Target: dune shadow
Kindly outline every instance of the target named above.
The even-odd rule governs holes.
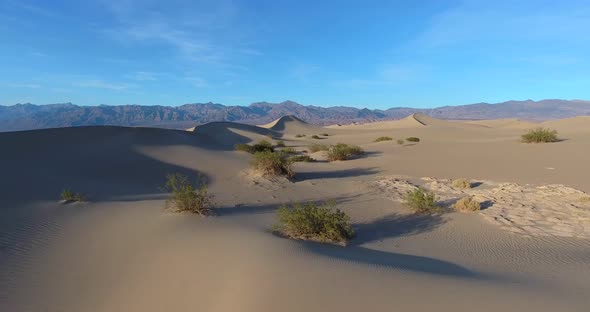
[[[486,200],[480,203],[481,210],[484,210],[489,208],[493,206],[494,204],[495,203],[491,200]]]
[[[355,168],[351,169],[328,171],[322,171],[302,172],[298,172],[293,179],[295,182],[300,181],[312,180],[317,179],[332,179],[337,178],[356,177],[376,174],[380,171],[374,168]]]
[[[385,267],[405,271],[451,277],[474,279],[487,279],[486,275],[472,271],[467,268],[451,262],[428,257],[381,251],[358,246],[350,246],[344,247],[332,245],[309,242],[301,242],[309,251],[319,255],[346,261]]]
[[[475,188],[480,186],[483,185],[483,182],[471,182],[470,185],[471,188]]]
[[[354,245],[361,245],[363,244],[395,237],[413,235],[431,231],[446,222],[441,216],[437,215],[411,214],[407,215],[391,214],[371,222],[354,225],[357,235],[350,243]]]
[[[208,149],[213,150],[232,151],[236,144],[243,144],[252,143],[252,139],[231,130],[231,129],[253,133],[263,136],[267,136],[266,140],[282,140],[283,134],[279,132],[266,128],[245,124],[230,122],[211,122],[197,127],[193,133],[196,139]]]

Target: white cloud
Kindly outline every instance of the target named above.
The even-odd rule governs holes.
[[[128,75],[126,76],[130,79],[131,79],[139,81],[155,81],[159,79],[159,77],[163,74],[158,73],[142,71],[139,71]]]

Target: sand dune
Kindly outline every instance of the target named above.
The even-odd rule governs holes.
[[[253,126],[227,122],[210,123],[184,131],[145,128],[87,127],[0,133],[0,184],[0,311],[343,311],[434,310],[523,311],[587,311],[590,288],[590,205],[581,199],[590,193],[586,171],[590,124],[583,118],[542,123],[557,129],[566,141],[549,144],[529,145],[518,142],[525,124],[517,120],[485,121],[445,121],[415,114],[403,120],[327,128],[314,126],[292,117],[285,117],[265,126]],[[250,154],[233,151],[233,144],[254,142],[272,136],[299,150],[314,142],[360,144],[368,153],[362,158],[340,162],[296,163],[293,181],[252,178],[248,173]],[[282,203],[334,199],[349,216],[358,235],[345,247],[290,240],[269,233]],[[177,172],[204,178],[215,197],[217,216],[207,218],[163,212],[165,195],[160,189],[167,173]],[[418,186],[431,189],[446,206],[465,194],[486,201],[486,209],[472,214],[450,212],[440,215],[413,215],[399,203],[403,193]],[[57,199],[64,186],[86,194],[89,202],[63,205]],[[451,187],[451,180],[461,176],[480,183],[476,188],[460,191]],[[372,142],[381,135],[399,139],[418,135],[420,143]],[[309,136],[325,132],[330,134],[316,141]]]

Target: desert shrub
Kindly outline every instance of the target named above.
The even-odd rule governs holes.
[[[340,143],[331,146],[328,151],[328,161],[339,161],[350,159],[351,157],[360,155],[365,152],[358,146],[351,145]]]
[[[307,155],[297,155],[290,158],[290,161],[295,162],[315,162],[315,159]]]
[[[311,138],[314,139],[319,139],[321,138],[317,135],[312,135]]]
[[[472,187],[470,186],[472,186],[470,182],[463,178],[459,178],[452,181],[452,185],[454,188],[461,189],[467,189]]]
[[[481,203],[473,198],[473,197],[468,196],[460,199],[453,205],[453,208],[458,211],[464,212],[468,212],[477,211],[481,210]]]
[[[441,212],[442,208],[436,203],[436,195],[432,192],[430,192],[422,188],[418,188],[413,191],[408,192],[404,198],[403,205],[408,208],[418,213],[434,213]]]
[[[327,151],[329,150],[329,146],[325,144],[322,144],[314,143],[309,146],[309,151],[313,153],[321,151]]]
[[[590,201],[590,196],[583,196],[579,198],[579,202],[584,203],[589,203]]]
[[[417,137],[409,137],[405,139],[407,140],[405,141],[412,142],[420,142],[420,139]]]
[[[556,142],[559,140],[557,136],[557,131],[555,130],[543,128],[536,128],[529,131],[521,136],[522,142],[527,143],[541,143]]]
[[[251,164],[254,170],[260,173],[265,176],[279,176],[283,175],[289,177],[295,176],[291,168],[291,161],[287,158],[285,153],[280,152],[276,153],[269,151],[262,151],[254,153]]]
[[[327,133],[323,133],[320,135],[325,136],[326,136],[326,137],[330,135]]]
[[[282,140],[281,140],[276,143],[276,147],[285,147],[285,142]]]
[[[80,193],[75,193],[71,190],[69,189],[65,189],[61,192],[60,196],[61,200],[63,200],[65,202],[81,202],[85,200],[84,195]]]
[[[402,145],[404,142],[404,140],[402,139],[398,139],[397,142],[398,145]]]
[[[287,154],[295,154],[298,152],[292,147],[285,147],[281,149],[281,152]]]
[[[293,205],[283,205],[278,211],[278,223],[275,228],[279,232],[284,235],[292,238],[327,242],[344,243],[353,238],[355,233],[350,223],[350,217],[340,210],[335,208],[335,202],[328,202],[321,205],[313,203],[297,203]]]
[[[307,135],[303,134],[296,134],[295,137],[298,138],[304,137]]]
[[[176,212],[188,212],[203,215],[211,214],[213,205],[212,201],[212,197],[208,192],[206,185],[199,178],[196,186],[190,183],[188,177],[179,173],[166,175],[167,181],[164,188],[167,191],[172,193],[166,201],[166,209],[172,209]]]
[[[265,140],[262,140],[257,143],[253,145],[243,144],[238,144],[234,145],[234,149],[238,151],[242,151],[247,152],[252,154],[258,152],[266,151],[273,152],[274,148],[271,143]]]
[[[386,136],[381,136],[383,137],[379,137],[374,140],[374,142],[378,142],[387,141],[393,140],[393,138]]]

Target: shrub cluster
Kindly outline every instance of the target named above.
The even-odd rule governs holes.
[[[295,154],[298,152],[292,147],[285,147],[281,149],[281,152],[287,154]]]
[[[278,141],[277,140],[276,147],[284,147],[286,146],[284,141],[282,140]]]
[[[323,133],[320,135],[325,136],[326,136],[326,137],[330,135],[327,133]]]
[[[278,223],[275,229],[282,234],[292,238],[318,241],[325,242],[332,242],[345,244],[349,240],[353,238],[355,233],[350,223],[350,217],[340,210],[335,208],[335,202],[328,202],[318,206],[316,203],[297,203],[291,206],[287,205],[283,205],[278,211]]]
[[[442,207],[436,203],[436,197],[434,193],[426,190],[422,188],[418,188],[413,191],[408,192],[404,198],[403,205],[408,208],[418,213],[437,213],[442,212]]]
[[[338,144],[330,146],[328,153],[328,161],[338,161],[347,160],[354,156],[362,155],[365,152],[358,146],[350,145],[342,143],[338,143]]]
[[[290,161],[295,162],[313,162],[317,161],[313,158],[307,155],[295,155],[297,156],[292,156],[290,159]]]
[[[274,149],[273,145],[269,142],[265,140],[262,140],[257,143],[253,145],[245,144],[237,144],[234,146],[234,150],[247,152],[253,154],[257,152],[269,151],[273,153]]]
[[[473,198],[473,197],[468,196],[460,199],[453,205],[453,208],[458,211],[465,212],[470,212],[477,211],[481,210],[481,203]]]
[[[321,151],[327,151],[329,150],[329,146],[325,144],[312,143],[309,147],[309,151],[313,153]]]
[[[166,201],[166,209],[172,209],[176,212],[188,212],[203,215],[209,215],[212,211],[212,197],[208,192],[206,185],[200,179],[195,188],[189,181],[188,177],[178,173],[167,175],[167,181],[164,187],[164,189],[172,193]]]
[[[304,137],[307,135],[303,134],[296,134],[295,137],[298,138]]]
[[[417,137],[409,137],[405,139],[407,140],[405,141],[412,142],[420,142],[420,139]]]
[[[472,184],[467,180],[463,178],[461,178],[453,180],[452,185],[454,188],[461,189],[468,189],[472,187]]]
[[[251,161],[251,165],[256,171],[260,173],[264,176],[279,176],[283,175],[289,177],[293,177],[294,173],[291,167],[292,162],[287,158],[287,154],[280,152],[265,151],[255,152]]]
[[[312,135],[311,138],[314,139],[319,139],[321,138],[317,135]]]
[[[549,129],[543,128],[538,128],[530,130],[526,133],[521,136],[522,142],[527,143],[544,143],[555,142],[559,141],[556,130]]]
[[[80,193],[75,193],[71,190],[69,189],[65,189],[61,192],[60,196],[61,200],[63,200],[65,202],[81,202],[85,200],[84,195]]]
[[[386,136],[381,136],[383,137],[379,137],[374,140],[374,142],[378,142],[387,141],[393,140],[393,138]]]

